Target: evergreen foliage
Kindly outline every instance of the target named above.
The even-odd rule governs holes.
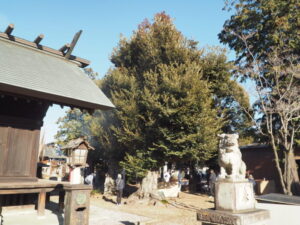
[[[247,107],[248,101],[247,96],[236,82],[230,79],[229,71],[231,66],[226,60],[224,51],[220,49],[214,49],[206,53],[203,49],[199,50],[195,41],[186,39],[174,26],[170,17],[163,13],[156,15],[152,24],[146,20],[142,23],[129,40],[122,38],[111,59],[115,66],[103,80],[102,89],[112,100],[117,108],[115,114],[116,126],[112,126],[115,142],[126,156],[120,165],[126,168],[128,173],[140,177],[145,175],[146,170],[156,169],[166,161],[186,163],[204,162],[215,155],[217,148],[217,141],[216,134],[226,127],[230,113],[233,117],[240,117],[242,110],[239,111],[240,115],[234,112],[239,104],[232,95],[232,89],[236,90],[235,94],[240,97],[242,104]],[[237,124],[244,124],[243,117]],[[232,125],[232,129],[236,129],[236,124]]]
[[[71,109],[69,110],[68,110],[65,116],[60,118],[57,122],[59,125],[59,129],[55,137],[57,141],[57,143],[62,145],[73,139],[84,136],[90,136],[90,131],[89,133],[90,126],[89,122],[91,118],[91,116],[87,113],[83,113],[78,109]]]
[[[229,0],[230,5],[229,9],[234,9],[234,13],[229,20],[225,22],[223,29],[219,36],[220,41],[229,45],[230,48],[234,49],[237,55],[237,61],[245,60],[249,62],[253,60],[251,56],[245,47],[245,45],[239,36],[243,36],[247,37],[247,42],[254,56],[258,56],[262,59],[266,59],[267,55],[274,47],[281,48],[281,54],[294,54],[299,55],[300,51],[300,33],[299,29],[300,23],[300,2],[296,0]],[[286,50],[292,50],[289,52]]]
[[[148,170],[154,170],[163,165],[165,161],[183,164],[203,163],[216,155],[217,149],[217,133],[224,131],[239,132],[245,129],[246,118],[239,106],[248,107],[248,96],[244,91],[231,77],[230,72],[232,65],[227,62],[224,50],[216,49],[205,50],[197,48],[197,42],[185,38],[175,27],[170,17],[164,13],[159,13],[154,18],[153,24],[146,20],[139,26],[130,39],[121,38],[118,46],[114,49],[111,59],[114,66],[98,84],[102,90],[112,101],[117,108],[109,112],[103,112],[97,111],[89,121],[84,121],[83,125],[88,124],[90,135],[96,138],[105,160],[113,166],[121,160],[120,166],[125,168],[130,178],[142,178]]]

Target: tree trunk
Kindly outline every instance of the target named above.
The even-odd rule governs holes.
[[[278,153],[277,153],[275,145],[272,145],[274,156],[275,154],[275,162],[276,166],[279,176],[280,183],[284,194],[291,195],[300,195],[300,187],[299,176],[298,174],[296,161],[295,159],[293,150],[291,150],[285,153],[284,156],[285,161],[283,171],[281,168],[279,161]]]
[[[283,171],[282,171],[279,159],[278,153],[276,147],[274,138],[272,136],[271,140],[272,148],[274,155],[275,161],[275,165],[278,173],[279,179],[283,193],[286,194],[288,193],[286,186],[286,182],[284,178],[285,178]],[[284,170],[285,171],[286,171],[285,167]]]
[[[299,177],[297,169],[297,166],[293,151],[290,151],[286,154],[287,156],[286,160],[288,165],[287,167],[288,171],[286,171],[287,179],[286,178],[287,182],[286,184],[288,186],[286,187],[289,195],[293,195],[292,194],[296,195],[300,195],[300,188]]]
[[[156,195],[157,191],[158,171],[148,171],[148,172],[145,178],[142,179],[141,185],[137,192],[138,197],[141,198],[148,198],[152,196],[150,195]]]
[[[158,193],[157,188],[158,190],[158,176],[160,174],[156,171],[148,171],[147,175],[143,179],[137,191],[130,195],[127,201],[128,204],[133,204],[138,203],[140,207],[141,204],[149,205],[163,204],[159,201],[163,199],[162,198]]]

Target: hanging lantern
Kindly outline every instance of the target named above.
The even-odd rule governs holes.
[[[73,150],[68,150],[69,154],[68,155],[68,164],[72,165],[73,166],[85,166],[87,158],[88,150],[86,149],[75,149]]]
[[[84,139],[86,138],[76,138],[78,139],[74,139],[68,142],[67,145],[62,148],[67,154],[67,163],[69,166],[78,167],[86,167],[87,157],[89,149],[90,150],[94,150],[94,148],[90,146],[88,142]]]

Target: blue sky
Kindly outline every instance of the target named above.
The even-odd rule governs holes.
[[[223,0],[144,0],[87,0],[83,1],[73,0],[42,0],[44,1],[31,0],[21,1],[19,0],[1,1],[0,18],[0,30],[4,31],[9,22],[15,24],[15,29],[12,34],[22,38],[33,41],[38,34],[43,33],[45,37],[41,44],[57,49],[67,43],[70,43],[75,33],[81,29],[83,30],[81,37],[76,46],[73,54],[87,59],[91,61],[91,67],[102,76],[104,75],[111,66],[109,59],[113,49],[118,43],[121,34],[129,38],[132,33],[145,18],[152,19],[155,13],[164,11],[172,17],[176,26],[186,37],[199,41],[199,47],[204,47],[208,45],[221,45],[218,40],[217,35],[221,30],[224,22],[230,17],[229,13],[221,10],[224,5]],[[53,136],[57,130],[56,122],[58,118],[64,115],[64,111],[68,108],[61,109],[58,105],[49,109],[44,121],[45,138],[46,142],[53,141]],[[234,55],[230,53],[230,59]]]

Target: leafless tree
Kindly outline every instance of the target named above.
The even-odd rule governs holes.
[[[294,155],[295,142],[295,138],[300,131],[300,73],[299,56],[292,55],[287,47],[279,49],[274,48],[270,51],[265,53],[267,57],[261,57],[258,55],[254,55],[251,51],[252,46],[248,45],[247,40],[251,35],[246,36],[235,34],[242,40],[249,55],[252,60],[248,61],[240,62],[237,69],[239,75],[244,76],[254,81],[254,86],[257,96],[257,100],[252,109],[252,113],[244,109],[253,122],[260,134],[266,137],[272,147],[276,168],[278,172],[282,189],[285,194],[300,194],[300,190],[299,177],[297,171],[297,166]]]

